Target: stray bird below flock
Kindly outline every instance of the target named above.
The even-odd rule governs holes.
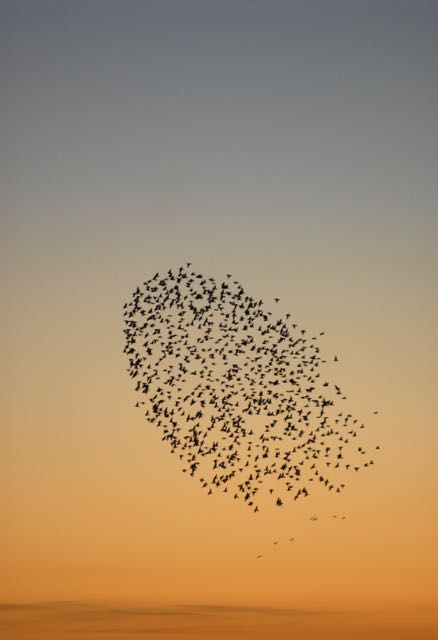
[[[124,305],[125,343],[124,349],[129,361],[128,371],[141,398],[135,405],[143,410],[148,421],[161,430],[162,438],[182,462],[184,472],[196,477],[209,496],[220,490],[249,506],[255,512],[259,511],[264,495],[278,507],[309,496],[313,485],[318,485],[333,493],[340,493],[345,486],[344,474],[373,464],[362,447],[355,446],[358,429],[363,427],[351,414],[339,409],[335,403],[345,399],[341,389],[321,377],[322,358],[315,337],[311,338],[289,317],[275,319],[262,300],[251,297],[230,274],[221,282],[193,271],[189,262],[185,265],[154,276],[136,288],[130,300]]]
[[[314,521],[318,520],[318,516],[312,516],[311,518],[310,516],[310,521]],[[276,547],[279,543],[279,541],[275,540],[272,544]],[[292,537],[287,540],[292,543],[295,539],[295,537]],[[263,554],[256,555],[256,559],[263,557]],[[340,519],[345,520],[346,516],[344,514],[343,516],[339,516]],[[331,516],[335,519],[338,518],[338,515]]]

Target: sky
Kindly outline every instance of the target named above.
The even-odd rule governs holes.
[[[437,634],[437,373],[438,85],[438,8],[426,0],[236,1],[37,0],[0,3],[2,110],[2,188],[0,246],[3,299],[1,438],[0,623],[13,640],[31,637],[54,638],[144,635],[149,638],[188,637],[272,638],[299,632],[304,639],[361,637],[429,639]],[[323,353],[340,358],[330,374],[347,393],[346,407],[366,422],[365,442],[382,448],[375,466],[353,477],[341,497],[320,492],[285,508],[253,513],[223,496],[206,496],[134,406],[136,398],[123,351],[122,305],[144,279],[190,260],[199,273],[222,279],[229,272],[254,296],[280,314],[290,313],[310,332],[326,331],[319,344]],[[344,521],[333,520],[334,512],[347,515]]]

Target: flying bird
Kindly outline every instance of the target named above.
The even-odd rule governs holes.
[[[158,429],[164,442],[178,459],[187,476],[197,478],[209,497],[219,491],[228,494],[257,513],[266,500],[278,508],[309,497],[311,487],[317,484],[328,491],[341,492],[345,486],[345,475],[373,464],[364,448],[356,445],[357,430],[363,428],[351,414],[339,409],[338,402],[344,399],[340,387],[322,378],[323,359],[316,338],[290,320],[291,313],[276,321],[261,299],[251,296],[229,273],[223,281],[193,271],[191,261],[182,266],[159,273],[135,288],[131,297],[123,306],[124,331],[128,373],[140,398],[135,405],[143,411],[148,423]]]

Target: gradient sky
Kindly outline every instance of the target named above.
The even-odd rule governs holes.
[[[31,604],[78,601],[140,602],[148,607],[193,607],[205,617],[210,605],[224,606],[228,637],[248,637],[233,624],[254,612],[269,618],[278,609],[342,616],[350,637],[353,612],[376,616],[376,638],[429,638],[436,632],[437,536],[437,421],[438,123],[438,5],[430,1],[255,1],[5,0],[0,2],[2,110],[2,194],[1,251],[4,312],[0,470],[2,510],[0,600],[11,619]],[[209,497],[187,475],[134,406],[136,399],[123,356],[122,307],[136,285],[157,272],[190,260],[198,271],[221,278],[230,271],[250,294],[291,313],[309,331],[327,331],[319,346],[327,355],[338,354],[339,364],[330,374],[346,390],[348,408],[367,422],[366,443],[382,445],[377,465],[352,478],[342,498],[319,493],[289,508],[254,514],[222,496]],[[157,624],[156,638],[173,634],[171,613]],[[301,637],[320,637],[312,626],[300,625]],[[271,550],[273,539],[286,540],[293,534],[296,542]],[[96,635],[113,627],[112,607]],[[338,511],[348,516],[341,524],[330,517]],[[263,563],[254,561],[256,553],[266,552]]]

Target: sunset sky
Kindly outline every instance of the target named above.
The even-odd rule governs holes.
[[[198,0],[0,0],[2,111],[2,217],[0,235],[3,299],[1,438],[0,627],[11,640],[112,637],[184,638],[323,638],[391,640],[430,640],[438,635],[437,365],[438,181],[438,4],[424,0]],[[365,422],[364,443],[382,448],[374,466],[350,477],[345,493],[333,496],[322,490],[290,506],[253,513],[225,495],[206,496],[134,405],[137,399],[123,352],[122,305],[143,280],[188,261],[201,273],[221,279],[231,272],[248,293],[279,314],[291,313],[310,333],[325,331],[319,342],[322,354],[340,359],[326,371],[347,393],[346,408]]]

